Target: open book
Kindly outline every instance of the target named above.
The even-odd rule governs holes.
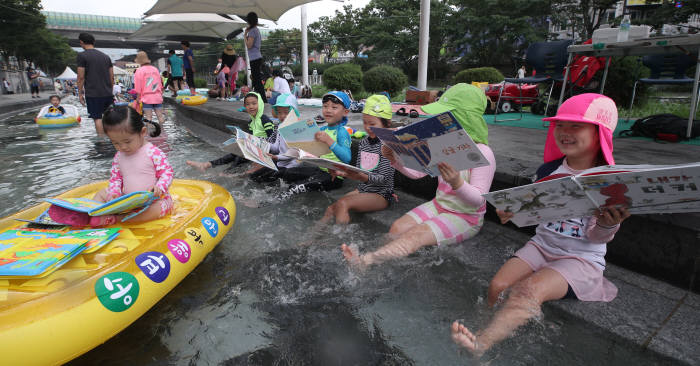
[[[289,149],[283,155],[291,157],[296,158],[299,162],[311,165],[328,169],[339,170],[346,170],[353,171],[369,175],[370,173],[369,171],[347,164],[315,156],[304,151],[299,149]]]
[[[55,198],[45,199],[45,201],[55,205],[75,211],[86,213],[91,216],[98,216],[129,213],[130,214],[121,220],[125,221],[139,214],[149,207],[151,203],[157,199],[152,192],[144,191],[137,191],[116,198],[108,202],[101,202],[85,198],[69,198],[65,199]],[[132,211],[139,209],[136,213]]]
[[[550,176],[539,182],[484,194],[485,199],[498,209],[515,213],[511,221],[521,227],[558,220],[588,216],[594,214],[599,207],[627,207],[631,214],[700,212],[700,163],[687,164],[662,166],[646,165],[635,165],[602,166],[586,170],[577,175],[559,176]]]
[[[27,232],[19,230],[6,230],[0,234],[0,277],[20,278],[27,277],[41,277],[47,275],[86,249],[88,239],[82,238],[62,238],[50,233],[32,232]]]
[[[234,133],[234,136],[223,143],[223,149],[236,155],[274,170],[278,170],[275,163],[268,154],[270,149],[270,144],[265,140],[247,133],[237,127],[228,125],[227,127]]]
[[[280,136],[282,136],[287,144],[291,148],[297,148],[303,150],[316,156],[321,156],[331,152],[328,145],[322,142],[315,140],[315,134],[320,131],[320,129],[314,120],[311,119],[291,122],[289,116],[279,127],[278,131]]]
[[[459,171],[489,165],[489,163],[481,153],[475,143],[450,112],[446,112],[395,130],[385,128],[371,127],[376,136],[387,146],[392,149],[396,156],[405,167],[426,173],[433,177],[441,175],[437,166],[441,162],[449,163],[454,169]]]

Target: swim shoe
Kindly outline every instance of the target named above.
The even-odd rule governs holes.
[[[72,226],[87,226],[90,222],[90,217],[87,213],[75,211],[55,205],[51,205],[48,211],[49,217],[55,222]]]

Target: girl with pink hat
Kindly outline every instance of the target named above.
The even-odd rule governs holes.
[[[455,320],[451,327],[453,341],[479,356],[495,344],[512,335],[515,330],[540,314],[540,305],[546,301],[567,298],[589,301],[612,301],[617,293],[617,288],[604,278],[606,243],[612,240],[620,225],[630,215],[625,208],[605,207],[594,216],[563,220],[539,225],[536,229],[536,234],[502,266],[491,281],[488,291],[488,304],[500,306],[489,325],[475,334]],[[537,171],[537,180],[556,175],[573,175],[594,167],[604,165],[614,165],[612,135],[618,121],[616,104],[609,98],[600,94],[588,93],[570,98],[561,105],[556,116],[543,119],[550,122],[544,153],[544,163]],[[497,210],[502,223],[508,222],[514,213]]]

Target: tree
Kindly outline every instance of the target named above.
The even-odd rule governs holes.
[[[700,1],[676,1],[664,0],[662,4],[656,7],[651,11],[646,12],[646,16],[641,22],[644,24],[650,25],[655,29],[660,30],[664,24],[678,24],[687,23],[692,15],[696,14],[700,14]],[[647,0],[646,3],[653,3]],[[699,29],[695,29],[696,33]]]
[[[580,35],[584,41],[591,38],[594,31],[599,28],[605,12],[617,4],[619,0],[561,0],[552,4],[553,22],[560,23],[571,24],[571,28],[574,32],[572,36],[576,38],[576,34]]]
[[[354,8],[350,5],[345,5],[342,12],[336,10],[334,17],[323,16],[317,21],[309,25],[309,29],[315,41],[314,44],[316,50],[329,50],[331,46],[337,44],[340,49],[351,52],[355,59],[363,47],[363,36],[364,30],[367,20],[363,9]]]
[[[278,29],[271,32],[266,39],[261,42],[261,51],[266,62],[271,62],[278,58],[286,64],[291,61],[293,55],[299,56],[301,52],[301,31],[297,29],[286,30],[282,29]]]
[[[32,59],[37,56],[37,49],[31,45],[37,41],[39,30],[45,29],[46,24],[44,15],[40,13],[41,6],[39,0],[2,0],[0,15],[0,49],[5,56],[13,55],[20,59]]]
[[[550,9],[548,0],[452,0],[451,5],[455,9],[449,18],[449,43],[457,56],[461,56],[461,62],[471,66],[489,66],[510,64],[512,57],[521,54],[531,42],[544,40],[548,31],[548,26],[546,19]]]

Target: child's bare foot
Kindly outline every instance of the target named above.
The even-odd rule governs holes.
[[[473,355],[477,357],[481,357],[485,351],[485,350],[481,344],[477,342],[477,337],[472,333],[463,325],[456,321],[451,325],[451,335],[453,340],[456,344],[465,348]]]
[[[354,245],[350,245],[342,244],[341,246],[341,250],[347,262],[354,268],[361,270],[366,270],[367,264],[363,261],[362,257],[359,252],[358,248]]]
[[[208,168],[211,168],[211,164],[212,163],[208,162],[188,161],[190,160],[186,161],[186,164],[193,167],[197,169],[201,172],[205,172]]]

